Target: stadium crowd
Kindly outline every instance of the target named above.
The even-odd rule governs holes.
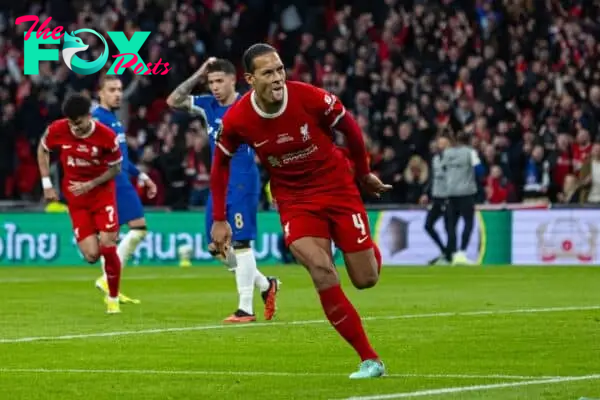
[[[165,99],[174,87],[194,72],[208,56],[227,58],[238,65],[241,92],[246,91],[239,62],[243,50],[252,43],[265,40],[279,48],[290,79],[310,82],[337,94],[358,119],[370,153],[372,169],[386,182],[395,184],[395,189],[379,201],[387,203],[421,203],[431,180],[429,164],[439,133],[472,132],[472,144],[479,152],[486,171],[480,182],[479,201],[495,204],[545,199],[563,203],[600,202],[600,143],[600,114],[600,24],[600,0],[373,0],[369,1],[215,0],[114,0],[84,1],[20,1],[0,10],[0,199],[39,200],[40,188],[34,149],[48,122],[60,117],[60,102],[69,91],[84,91],[93,96],[100,74],[76,75],[62,62],[41,62],[38,75],[23,75],[23,35],[30,25],[15,25],[16,16],[37,14],[42,22],[51,15],[50,27],[62,24],[68,32],[87,27],[101,32],[122,30],[128,38],[137,30],[152,32],[139,54],[147,62],[168,62],[172,68],[167,75],[137,76],[124,73],[125,99],[120,115],[126,126],[131,158],[159,184],[159,195],[152,200],[143,198],[145,204],[181,208],[204,205],[208,188],[210,157],[201,121],[168,109]],[[100,41],[86,35],[89,59],[96,59],[102,50]]]

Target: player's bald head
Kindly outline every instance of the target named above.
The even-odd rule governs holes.
[[[256,43],[248,48],[244,53],[242,59],[244,68],[246,73],[254,73],[255,67],[254,60],[259,57],[268,54],[273,53],[277,53],[276,49],[270,45],[265,43]]]

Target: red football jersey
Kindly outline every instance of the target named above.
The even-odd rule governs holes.
[[[333,141],[332,129],[344,115],[346,111],[342,103],[333,95],[323,90],[301,82],[287,81],[284,90],[283,105],[276,114],[268,114],[262,111],[256,103],[254,91],[247,93],[227,111],[222,121],[222,126],[216,137],[218,146],[228,155],[233,155],[240,144],[245,143],[254,148],[263,165],[270,174],[272,195],[279,202],[309,200],[309,196],[353,193],[357,191],[347,160]]]
[[[60,119],[52,123],[48,128],[46,136],[42,140],[42,145],[47,151],[60,151],[60,160],[64,173],[62,185],[65,197],[69,205],[78,204],[85,205],[94,199],[97,193],[104,190],[114,190],[114,180],[109,181],[80,196],[74,196],[68,189],[70,182],[86,182],[98,177],[107,171],[109,167],[122,161],[122,157],[116,135],[110,128],[97,121],[92,121],[93,126],[92,131],[87,137],[77,137],[71,131],[67,119]]]

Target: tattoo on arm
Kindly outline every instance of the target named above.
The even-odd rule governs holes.
[[[171,93],[167,99],[167,104],[171,107],[185,110],[190,111],[190,106],[188,98],[192,90],[201,79],[203,75],[195,74],[182,83]]]

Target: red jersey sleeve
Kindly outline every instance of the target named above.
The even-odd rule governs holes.
[[[241,139],[234,127],[234,120],[236,114],[233,109],[228,110],[222,120],[222,122],[215,136],[216,145],[226,156],[232,157],[241,143]]]
[[[53,123],[49,125],[41,139],[41,144],[44,149],[49,152],[54,150],[59,146],[58,139],[59,134],[58,133],[57,123]]]
[[[104,144],[102,151],[102,160],[110,166],[121,163],[123,158],[120,150],[118,137],[106,128],[103,131],[105,139],[103,140]]]
[[[346,110],[343,104],[335,95],[314,86],[305,84],[305,103],[315,114],[323,124],[323,126],[331,129],[335,127],[344,116],[346,114]]]

